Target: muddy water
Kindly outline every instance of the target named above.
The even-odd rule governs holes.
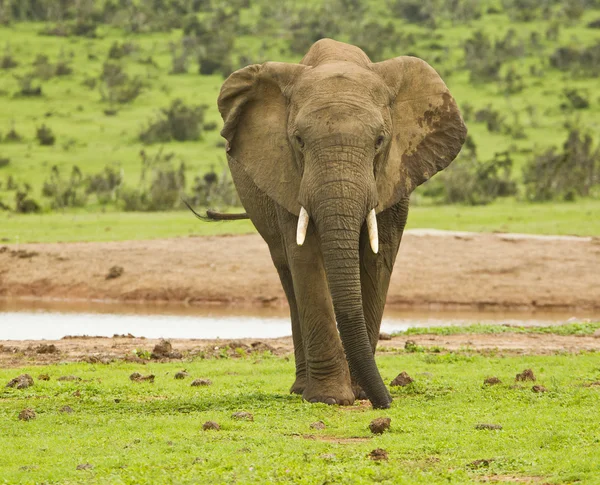
[[[59,339],[67,335],[109,336],[130,333],[138,337],[157,338],[263,338],[287,336],[291,334],[288,312],[286,308],[244,308],[204,307],[177,305],[120,304],[101,302],[84,302],[0,300],[0,340]],[[480,312],[448,311],[402,311],[390,309],[385,312],[381,331],[388,332],[404,330],[410,327],[423,327],[449,325],[466,325],[474,323],[500,323],[530,325],[546,325],[559,324],[568,321],[599,320],[600,316],[580,312],[568,313]]]

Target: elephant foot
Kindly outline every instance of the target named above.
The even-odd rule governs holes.
[[[295,394],[302,395],[304,391],[307,386],[307,380],[306,376],[297,376],[295,381],[292,386],[291,385],[290,392],[291,394]]]
[[[352,382],[352,388],[354,395],[357,400],[367,400],[368,398],[365,392],[361,387],[361,386],[356,383]]]
[[[309,385],[302,394],[303,399],[312,403],[319,403],[317,402],[333,405],[333,404],[348,406],[353,404],[355,399],[354,393],[349,385],[340,385],[339,383],[327,385],[323,383],[318,383],[317,385]]]

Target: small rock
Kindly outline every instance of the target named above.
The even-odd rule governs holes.
[[[213,421],[208,421],[203,424],[203,430],[220,430],[220,428],[219,424]]]
[[[532,391],[536,393],[544,393],[549,391],[544,387],[545,386],[540,385],[535,385],[532,387]]]
[[[114,266],[110,268],[108,273],[105,278],[107,280],[114,279],[118,278],[123,275],[124,272],[124,268],[120,266]]]
[[[28,408],[21,411],[18,416],[18,419],[24,421],[28,421],[36,419],[36,414],[34,410],[29,408]]]
[[[412,383],[413,379],[404,371],[403,371],[393,380],[391,381],[390,386],[406,386]]]
[[[70,406],[66,405],[61,408],[60,411],[62,413],[70,414],[74,412],[74,411]]]
[[[370,431],[374,434],[381,434],[390,428],[391,418],[387,417],[376,418],[376,419],[372,420],[369,426]]]
[[[65,375],[67,376],[62,376],[58,378],[58,381],[65,381],[70,382],[75,381],[79,381],[83,380],[79,377],[72,375]]]
[[[321,430],[326,429],[326,426],[324,422],[322,421],[318,421],[310,424],[310,428]]]
[[[92,465],[88,463],[83,463],[85,464],[81,464],[77,465],[76,470],[89,470],[93,469],[93,465]]]
[[[8,382],[6,386],[7,387],[19,389],[25,389],[29,387],[34,385],[33,378],[28,374],[22,374]]]
[[[180,379],[178,380],[184,379],[190,375],[187,371],[183,370],[185,371],[180,371],[175,374],[174,377],[176,379]]]
[[[481,424],[476,424],[474,428],[477,430],[499,430],[503,429],[501,425],[485,423],[479,423]]]
[[[380,332],[379,336],[379,340],[386,340],[384,341],[392,340],[392,336],[389,334],[384,332]]]
[[[48,381],[50,380],[50,376],[47,374],[42,374],[38,376],[38,380],[43,381]]]
[[[209,379],[195,379],[190,385],[195,387],[198,386],[208,386],[212,385],[212,381]]]
[[[484,380],[484,385],[489,385],[489,386],[501,384],[502,381],[497,377],[493,376],[491,377],[489,377]]]
[[[533,369],[525,369],[524,371],[516,375],[515,380],[518,381],[536,381],[536,379],[532,370]]]
[[[231,418],[238,420],[254,421],[254,418],[252,413],[247,412],[243,411],[239,411],[232,414]]]
[[[378,448],[371,451],[368,456],[370,459],[375,461],[388,460],[388,454],[386,450],[379,448]]]

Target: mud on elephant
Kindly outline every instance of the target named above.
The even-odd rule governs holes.
[[[466,129],[455,102],[441,78],[427,63],[415,57],[400,57],[373,64],[361,49],[325,38],[315,43],[299,64],[272,62],[248,66],[233,73],[223,84],[217,104],[225,124],[221,134],[227,141],[226,150],[233,179],[246,212],[268,245],[290,306],[296,365],[296,379],[291,390],[309,401],[351,405],[357,397],[368,397],[375,408],[389,408],[392,399],[378,371],[374,357],[389,282],[408,213],[408,198],[413,189],[447,166],[456,157],[466,137]]]

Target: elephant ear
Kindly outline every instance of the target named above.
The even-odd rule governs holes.
[[[393,126],[388,155],[379,171],[377,182],[379,201],[378,212],[395,204],[402,198],[407,196],[419,185],[450,164],[458,154],[465,140],[467,131],[456,103],[445,84],[435,70],[424,61],[414,57],[405,56],[378,63],[371,64],[371,69],[380,75],[391,91],[391,114]]]
[[[309,67],[295,64],[269,62],[259,65],[250,65],[231,74],[222,86],[218,100],[218,107],[225,124],[220,134],[227,140],[226,147],[229,164],[240,165],[252,179],[259,189],[293,214],[298,215],[300,210],[298,199],[300,176],[288,141],[287,126],[287,100],[295,79]]]

